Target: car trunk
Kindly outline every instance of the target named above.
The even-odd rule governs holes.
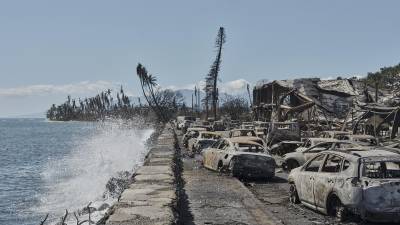
[[[235,159],[235,170],[247,176],[258,176],[263,175],[267,176],[272,174],[275,170],[275,160],[271,157],[261,155],[249,154],[240,154],[242,155],[237,155]]]
[[[399,178],[394,181],[386,180],[387,181],[378,180],[374,180],[364,180],[364,184],[368,183],[368,186],[364,186],[364,194],[363,192],[365,206],[368,211],[379,212],[400,212],[400,182]]]

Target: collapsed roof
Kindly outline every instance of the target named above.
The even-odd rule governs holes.
[[[275,121],[282,121],[298,116],[306,111],[308,112],[308,120],[311,114],[320,117],[322,116],[329,120],[342,119],[346,117],[351,109],[355,109],[356,113],[365,105],[374,101],[375,89],[367,85],[363,81],[356,79],[322,80],[319,78],[301,78],[303,79],[269,81],[263,80],[258,82],[253,91],[253,104],[256,115],[268,114],[269,119]],[[378,91],[379,99],[387,99],[387,94],[382,91]]]

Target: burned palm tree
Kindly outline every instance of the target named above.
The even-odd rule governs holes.
[[[219,27],[219,31],[216,39],[215,46],[217,50],[217,54],[215,59],[206,78],[206,88],[205,86],[206,95],[205,100],[206,98],[206,107],[208,107],[208,103],[211,98],[212,104],[213,115],[215,119],[217,116],[217,111],[218,93],[217,84],[218,80],[218,76],[220,69],[222,54],[222,49],[223,45],[225,42],[225,31],[223,27]]]
[[[137,74],[139,78],[141,85],[142,92],[148,104],[156,114],[161,121],[166,121],[166,118],[163,113],[160,106],[159,102],[156,97],[156,94],[154,89],[157,85],[156,80],[157,82],[156,77],[151,74],[148,74],[146,68],[139,63],[137,67]]]
[[[247,84],[247,91],[249,99],[250,107],[251,109],[252,107],[252,101],[250,89],[250,84]]]

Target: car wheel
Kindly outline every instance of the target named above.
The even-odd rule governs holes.
[[[217,167],[218,172],[223,173],[224,171],[224,169],[222,161],[219,161]]]
[[[289,160],[287,163],[287,169],[289,173],[291,170],[296,168],[300,166],[300,165],[297,161],[293,160]]]
[[[237,177],[238,179],[239,175],[235,169],[235,164],[234,160],[231,160],[229,163],[228,169],[229,171],[230,176],[235,177]]]
[[[330,200],[328,204],[330,204],[329,209],[328,207],[328,212],[330,216],[334,216],[337,220],[338,222],[342,222],[346,220],[347,218],[347,211],[346,209],[341,202],[337,197],[332,197],[334,198],[330,198]]]
[[[300,201],[296,187],[294,184],[290,184],[289,195],[289,201],[294,204],[299,204],[300,202]]]

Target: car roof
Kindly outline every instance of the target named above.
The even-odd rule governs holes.
[[[298,141],[294,141],[287,140],[279,142],[280,143],[295,144],[301,144],[304,142]]]
[[[221,136],[220,134],[215,132],[209,131],[201,131],[200,134],[210,134],[214,135]]]
[[[357,134],[356,135],[353,134],[349,135],[345,135],[349,137],[360,138],[370,138],[374,139],[375,137],[371,135]]]
[[[206,131],[206,128],[202,127],[191,127],[186,130],[188,131]]]
[[[248,144],[260,146],[262,147],[262,145],[252,140],[251,140],[244,138],[228,138],[227,140],[231,141],[233,143],[237,143]]]
[[[305,140],[317,141],[326,142],[339,141],[338,139],[330,138],[308,138]]]
[[[321,133],[327,133],[342,134],[349,134],[352,132],[348,131],[341,131],[333,130],[331,131],[324,131]]]
[[[244,136],[240,137],[237,137],[227,138],[229,141],[237,143],[235,142],[244,142],[256,140],[262,140],[261,138],[253,136]]]
[[[230,131],[254,131],[254,129],[233,129]]]
[[[352,158],[353,160],[358,159],[360,158],[365,159],[390,158],[400,161],[400,154],[389,151],[383,148],[377,149],[356,148],[351,148],[349,149],[342,149],[330,150],[322,152],[324,154],[337,154],[347,158]]]
[[[394,153],[383,148],[376,148],[378,149],[374,149],[367,151],[357,152],[360,157],[366,157],[383,156],[391,156],[396,157],[396,156],[400,157],[400,155],[396,153]]]

